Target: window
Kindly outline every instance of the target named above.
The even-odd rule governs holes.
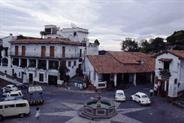
[[[73,35],[74,37],[77,36],[77,32],[74,32]]]
[[[13,104],[9,105],[5,105],[5,108],[12,108],[16,106]]]
[[[54,46],[50,46],[50,57],[54,57],[55,53],[54,55],[54,49],[55,51]]]
[[[45,46],[41,46],[41,57],[45,57],[46,55],[46,47]]]
[[[36,60],[34,59],[30,59],[29,62],[29,67],[36,67]]]
[[[19,59],[17,58],[13,58],[13,65],[18,66],[19,64]]]
[[[25,46],[22,46],[22,56],[25,56],[26,48]]]
[[[7,58],[3,58],[2,61],[2,66],[8,66],[8,59]]]
[[[74,61],[74,66],[76,66],[76,61]]]
[[[38,63],[38,69],[46,69],[46,60],[39,60]]]
[[[47,34],[51,34],[51,28],[45,28],[45,33]]]
[[[64,59],[65,55],[65,47],[62,47],[62,56]]]
[[[20,67],[24,67],[23,68],[27,67],[27,59],[21,59],[21,63]]]
[[[5,56],[8,56],[8,48],[5,48]]]
[[[82,49],[80,49],[80,57],[82,57]]]
[[[50,60],[49,61],[49,69],[58,69],[58,65],[59,67],[58,63],[59,65],[58,61]]]
[[[21,104],[16,104],[16,107],[26,107],[26,103],[19,103]]]
[[[68,65],[70,68],[71,64],[71,61],[68,61]]]
[[[39,81],[42,81],[43,83],[44,79],[43,81],[44,77],[44,76],[41,72],[39,75]]]
[[[19,47],[17,46],[15,46],[15,56],[18,56],[18,51]]]
[[[3,107],[4,106],[0,105],[0,109],[3,109]]]

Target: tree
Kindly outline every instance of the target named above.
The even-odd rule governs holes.
[[[158,52],[162,50],[166,50],[166,45],[163,38],[158,37],[154,39],[153,39],[150,44],[150,48],[151,52]]]
[[[184,50],[184,30],[179,30],[181,31],[176,31],[171,35],[166,38],[168,45],[170,45],[173,49],[180,50]]]
[[[66,66],[66,61],[61,61],[60,68],[59,66],[60,79],[64,81],[65,83],[67,80],[67,72],[69,71],[67,67]]]
[[[45,31],[40,31],[41,38],[44,38],[42,37],[46,35]]]
[[[94,42],[95,45],[98,46],[101,44],[99,42],[97,38]]]
[[[151,47],[150,43],[146,40],[144,40],[141,44],[141,46],[140,51],[146,53],[150,52],[151,51]]]
[[[138,52],[139,50],[138,43],[134,40],[133,40],[130,38],[126,38],[123,42],[122,40],[121,49],[121,50],[126,51],[134,52]]]
[[[77,76],[81,76],[79,77],[83,76],[83,71],[81,67],[81,64],[79,64],[78,69],[77,67],[76,72]]]

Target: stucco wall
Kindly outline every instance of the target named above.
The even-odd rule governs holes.
[[[172,97],[176,97],[177,96],[177,92],[182,91],[180,90],[184,90],[184,81],[182,80],[184,76],[181,76],[184,74],[180,74],[184,72],[184,71],[183,67],[181,70],[181,64],[182,66],[184,62],[181,62],[179,58],[174,55],[173,55],[169,53],[165,53],[161,55],[160,55],[156,58],[155,73],[155,74],[159,79],[160,77],[159,72],[159,68],[161,68],[162,70],[163,66],[163,62],[161,61],[159,61],[159,59],[164,58],[168,59],[172,59],[171,63],[170,64],[169,70],[171,74],[171,75],[169,79],[169,87],[168,96]],[[176,78],[178,82],[176,85],[174,82]],[[179,83],[181,84],[178,84]]]

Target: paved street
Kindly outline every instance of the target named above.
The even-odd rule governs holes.
[[[29,117],[21,118],[14,117],[5,119],[3,123],[55,123],[59,122],[61,123],[164,123],[162,122],[169,123],[183,123],[184,121],[184,110],[177,107],[169,103],[168,102],[165,98],[155,97],[152,98],[153,102],[151,106],[141,106],[135,102],[129,101],[124,102],[120,103],[119,102],[115,102],[116,107],[118,111],[118,115],[110,119],[105,120],[93,121],[88,120],[80,117],[78,115],[78,111],[82,106],[83,103],[87,100],[95,96],[95,93],[86,91],[78,91],[64,90],[63,88],[53,87],[55,86],[47,87],[49,86],[44,86],[44,90],[45,94],[46,102],[44,105],[40,106],[41,111],[41,115],[39,119],[37,119],[34,117],[36,109],[36,106],[31,107],[31,114]],[[124,90],[127,97],[134,93],[138,90],[142,90],[144,92],[149,92],[149,87],[151,86],[147,85],[149,86],[142,86],[132,87],[128,89]],[[103,91],[101,95],[105,98],[114,99],[114,91]]]

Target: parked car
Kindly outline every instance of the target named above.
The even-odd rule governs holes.
[[[13,116],[17,116],[24,117],[24,116],[29,114],[30,112],[30,108],[29,104],[27,100],[14,100],[12,101],[4,101],[0,102],[0,120],[1,120],[5,117]]]
[[[16,90],[18,91],[13,91],[5,93],[3,93],[4,100],[6,101],[11,100],[22,99],[23,97],[22,91],[20,90]]]
[[[138,103],[142,105],[147,105],[151,104],[151,100],[150,99],[146,94],[141,92],[138,92],[133,95],[131,95],[132,100],[137,102]]]
[[[43,90],[41,86],[32,86],[28,88],[28,96],[29,104],[32,105],[39,105],[44,103],[43,92]]]
[[[118,101],[125,101],[126,99],[126,98],[125,94],[123,90],[117,90],[115,94],[115,100]]]
[[[11,84],[7,85],[6,86],[2,88],[2,92],[4,93],[12,91],[17,91],[18,89],[15,85]]]

